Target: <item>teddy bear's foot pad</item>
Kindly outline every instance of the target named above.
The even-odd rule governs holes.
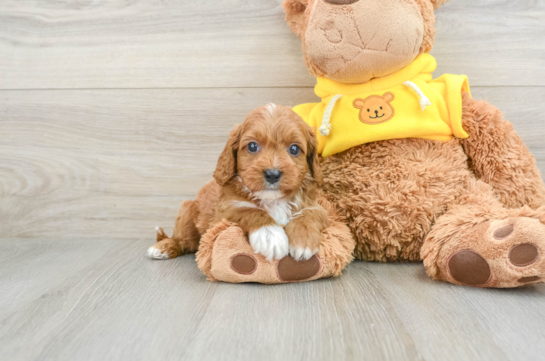
[[[250,275],[254,273],[257,269],[258,263],[256,259],[253,255],[247,254],[237,254],[231,258],[231,266],[232,270],[239,274],[246,275]]]
[[[311,281],[323,278],[339,276],[348,263],[353,259],[352,251],[355,245],[350,231],[346,225],[334,217],[335,213],[330,213],[330,226],[321,233],[323,237],[317,254],[304,261],[297,261],[289,255],[279,260],[268,261],[263,255],[255,253],[244,231],[235,224],[224,220],[213,227],[201,238],[199,248],[196,257],[197,265],[210,281],[219,281],[233,283],[251,283],[274,284]]]
[[[321,263],[319,258],[316,255],[305,261],[297,261],[290,256],[285,257],[278,262],[277,267],[277,272],[279,277],[282,281],[289,282],[295,282],[300,281],[311,278],[319,273],[321,269]]]
[[[276,275],[281,282],[297,282],[310,279],[318,274],[322,267],[320,260],[317,256],[314,256],[310,259],[306,261],[297,261],[289,255],[280,260],[274,262],[274,266]],[[272,270],[271,263],[265,260],[258,260],[254,255],[247,253],[240,253],[233,256],[230,263],[231,269],[235,272],[241,275],[251,275],[255,273],[261,262],[263,267]]]
[[[448,267],[451,277],[462,284],[476,286],[486,284],[490,279],[491,275],[491,271],[487,261],[479,254],[471,250],[461,250],[451,256],[448,262]]]
[[[485,242],[476,242],[474,247],[453,252],[446,262],[446,267],[447,280],[457,284],[480,287],[516,287],[528,284],[542,282],[545,278],[545,225],[536,219],[521,217],[510,218],[512,219],[492,221],[487,230],[485,227],[482,236]]]
[[[536,262],[539,256],[539,250],[535,245],[527,243],[529,244],[522,244],[514,246],[510,251],[508,257],[511,263],[516,266],[521,267],[528,266]]]
[[[344,268],[352,259],[352,251],[354,247],[354,242],[349,229],[343,223],[332,218],[330,227],[322,232],[323,238],[317,254],[304,261],[297,261],[289,255],[279,260],[268,261],[263,255],[256,254],[243,230],[235,224],[224,220],[212,228],[202,237],[196,259],[199,267],[208,277],[212,281],[220,281],[232,283],[251,283],[274,284],[311,281],[323,278],[339,276]]]

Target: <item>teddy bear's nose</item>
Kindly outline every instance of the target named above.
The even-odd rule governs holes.
[[[328,3],[336,5],[349,5],[357,2],[360,0],[324,0]]]

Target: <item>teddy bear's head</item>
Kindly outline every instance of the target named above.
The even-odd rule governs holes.
[[[395,111],[390,102],[394,100],[394,94],[387,92],[382,96],[372,95],[365,99],[360,99],[358,98],[354,100],[353,105],[355,108],[360,109],[359,118],[361,122],[368,124],[378,124],[383,123],[393,118]]]
[[[374,78],[390,75],[408,65],[420,54],[431,50],[435,34],[435,21],[434,10],[448,0],[283,0],[283,7],[286,14],[286,19],[292,31],[302,39],[303,51],[307,66],[312,75],[324,77],[344,83],[362,83]]]

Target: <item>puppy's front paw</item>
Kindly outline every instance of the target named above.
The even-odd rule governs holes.
[[[309,260],[314,255],[319,252],[317,248],[312,250],[308,247],[292,246],[290,246],[290,250],[289,252],[292,257],[297,261],[305,260]]]
[[[287,229],[289,237],[290,243],[290,249],[289,254],[297,261],[304,261],[308,260],[318,253],[322,237],[320,232],[315,231],[311,231],[307,229],[301,228],[293,228],[287,227],[290,229]]]
[[[250,234],[250,243],[256,253],[261,254],[270,262],[274,259],[282,259],[289,253],[289,240],[283,228],[277,225],[273,225],[260,228]]]

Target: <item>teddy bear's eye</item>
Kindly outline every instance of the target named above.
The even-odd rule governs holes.
[[[382,110],[383,108],[381,105],[380,109]]]
[[[370,109],[367,109],[368,112],[370,112]]]

